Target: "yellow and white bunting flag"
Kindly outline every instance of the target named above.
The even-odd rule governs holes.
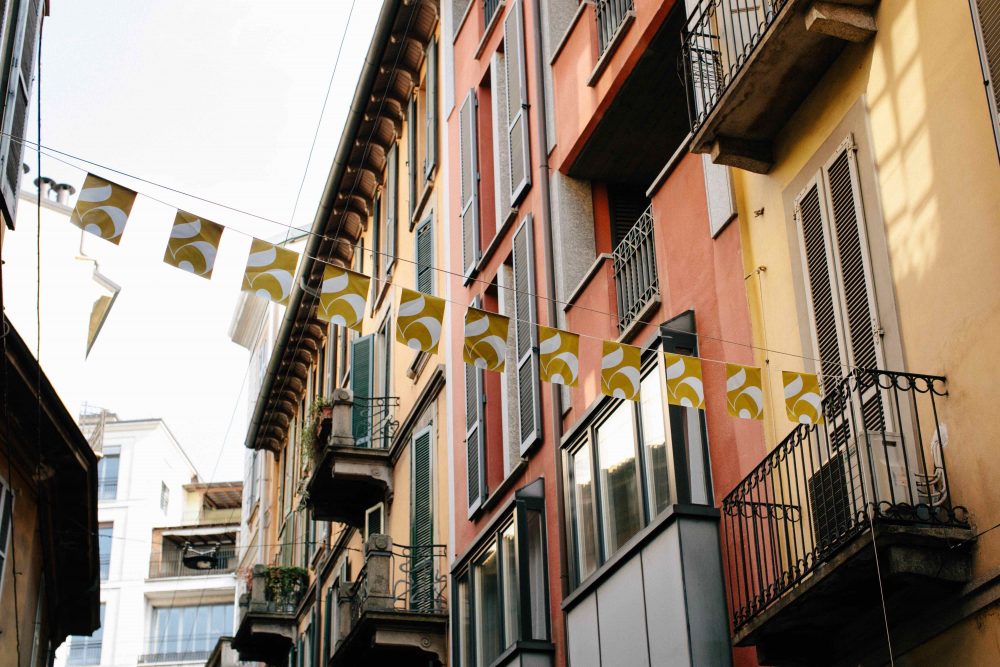
[[[470,307],[465,316],[463,356],[464,362],[486,370],[503,372],[505,368],[505,359],[507,352],[507,342],[509,327],[509,317]]]
[[[319,293],[318,317],[337,325],[360,331],[371,280],[369,276],[336,266],[328,265],[324,269],[323,278]]]
[[[635,401],[639,401],[640,387],[640,371],[641,353],[640,348],[611,341],[603,341],[601,368],[601,387],[602,393],[608,396]]]
[[[726,367],[727,411],[731,416],[743,419],[762,420],[764,407],[761,368],[728,363]]]
[[[81,229],[118,245],[125,227],[137,193],[129,189],[91,174],[87,174],[75,207],[69,220]]]
[[[580,335],[539,325],[538,329],[539,339],[539,369],[541,381],[570,386],[576,386],[579,376],[579,347]]]
[[[811,424],[818,424],[823,421],[821,392],[819,380],[817,374],[782,371],[784,395],[787,415],[790,420],[796,423]]]
[[[280,304],[286,304],[290,296],[294,280],[294,276],[299,257],[298,253],[262,240],[253,238],[242,284],[242,289]]]
[[[224,229],[222,225],[200,218],[193,214],[178,210],[171,231],[164,257],[164,262],[198,276],[210,279]]]
[[[705,410],[704,389],[702,375],[701,360],[695,357],[669,353],[664,353],[666,370],[667,396],[668,404]]]
[[[401,287],[401,296],[396,321],[396,340],[412,348],[428,353],[435,353],[441,338],[445,305],[445,301],[439,298]]]

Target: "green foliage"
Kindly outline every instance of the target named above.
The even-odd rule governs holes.
[[[302,471],[304,475],[309,471],[312,461],[318,453],[317,448],[317,437],[319,426],[319,415],[323,409],[332,406],[332,401],[327,397],[317,396],[312,403],[307,418],[303,424],[300,435],[300,447],[302,466]]]
[[[308,571],[300,567],[272,566],[267,569],[266,583],[270,599],[280,606],[296,606],[308,583]]]

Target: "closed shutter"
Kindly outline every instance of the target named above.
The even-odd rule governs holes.
[[[525,73],[525,49],[523,7],[521,0],[515,0],[504,21],[506,91],[510,170],[510,198],[511,206],[516,205],[530,184],[530,152],[527,119],[527,85]]]
[[[465,364],[466,422],[468,505],[470,514],[479,508],[486,497],[485,445],[484,447],[485,434],[483,407],[484,402],[483,371],[471,364]],[[472,304],[477,307],[478,301]]]
[[[41,6],[39,0],[17,0],[9,30],[13,30],[14,37],[11,52],[11,62],[5,99],[0,144],[0,193],[8,227],[13,228],[20,184],[23,149],[22,141],[25,133],[28,107],[33,81],[33,74],[41,16]]]
[[[477,102],[474,90],[470,90],[460,110],[460,139],[461,211],[463,242],[463,271],[466,276],[471,275],[480,256],[479,243],[479,202],[478,189],[479,185],[478,153],[476,129],[476,112]]]
[[[522,454],[540,438],[540,428],[541,416],[536,335],[537,314],[536,309],[533,246],[533,220],[529,215],[515,233],[513,241],[513,254],[515,329],[515,347],[517,358],[517,385],[520,433],[519,432],[520,450]]]
[[[373,360],[374,336],[368,335],[354,340],[351,345],[351,387],[355,401],[352,414],[352,428],[356,446],[367,447],[371,445],[371,406],[369,400],[372,396],[373,374]]]
[[[409,193],[408,200],[409,220],[411,224],[416,207],[418,196],[417,192],[419,171],[417,167],[417,144],[418,138],[416,116],[417,109],[416,92],[410,99],[407,112],[408,144],[408,154],[407,171],[409,179]]]
[[[436,165],[437,153],[437,136],[438,132],[437,105],[438,88],[437,73],[437,44],[436,39],[432,39],[428,45],[426,56],[426,74],[425,121],[426,125],[424,174],[426,179],[430,179]]]
[[[432,490],[431,455],[432,426],[419,431],[413,438],[411,447],[413,480],[411,554],[411,585],[410,608],[421,611],[431,611],[433,607],[433,541]]]
[[[398,212],[398,145],[393,145],[387,156],[387,182],[385,202],[386,207],[385,218],[385,247],[384,270],[387,276],[395,262]]]
[[[983,75],[994,125],[995,140],[1000,144],[1000,3],[995,0],[977,0],[976,26],[983,67]]]
[[[433,294],[433,257],[432,234],[432,216],[428,216],[418,226],[415,233],[416,253],[416,289],[420,292],[427,294]]]

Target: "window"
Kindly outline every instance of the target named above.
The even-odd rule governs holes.
[[[997,28],[1000,23],[1000,4],[990,0],[976,0],[977,11],[973,12],[973,16],[983,72],[983,78],[986,88],[990,112],[993,122],[994,137],[1000,153],[1000,86],[1000,38],[1000,32]]]
[[[642,523],[637,478],[637,454],[635,446],[636,438],[633,404],[622,401],[595,430],[598,462],[600,501],[603,509],[602,518],[605,553],[614,553],[638,531]]]
[[[119,473],[120,451],[120,446],[105,446],[102,458],[98,462],[97,472],[98,480],[98,500],[113,500],[117,498],[118,479]]]
[[[98,665],[101,661],[102,644],[106,605],[102,602],[99,609],[100,625],[91,636],[71,636],[67,664],[74,665]]]
[[[459,111],[460,197],[460,212],[462,224],[463,271],[466,276],[471,276],[480,257],[479,208],[479,154],[477,142],[477,99],[475,90],[470,90]]]
[[[233,607],[232,602],[218,604],[163,607],[153,607],[153,639],[147,653],[156,657],[151,662],[179,661],[206,658],[214,647],[219,637],[231,630]]]
[[[514,0],[504,22],[505,73],[506,123],[507,154],[509,161],[509,181],[506,193],[509,197],[510,205],[514,206],[518,203],[530,184],[530,155],[527,112],[528,105],[527,94],[527,82],[525,72],[525,46],[523,8],[520,0]]]
[[[384,530],[384,503],[379,503],[365,511],[364,538],[365,544],[372,535],[383,534]]]
[[[160,504],[161,510],[165,513],[167,512],[169,505],[169,489],[165,483],[166,482],[161,482],[161,487]]]
[[[373,395],[373,369],[372,358],[374,351],[374,336],[369,335],[355,339],[351,345],[351,361],[350,384],[355,402],[352,413],[352,428],[356,447],[371,447],[371,425],[369,404]]]
[[[426,56],[426,63],[425,86],[426,90],[425,101],[425,122],[426,126],[425,145],[424,176],[429,180],[432,176],[436,166],[437,152],[437,136],[438,132],[437,105],[438,90],[437,73],[437,44],[436,39],[432,38],[427,47]]]
[[[99,563],[100,577],[101,581],[106,581],[109,577],[112,547],[113,533],[113,524],[100,524],[98,529]]]
[[[454,622],[457,628],[455,653],[459,667],[485,667],[516,642],[522,640],[546,641],[548,637],[548,604],[545,556],[544,508],[542,482],[539,480],[517,492],[512,513],[470,560],[469,564],[456,575],[455,588],[457,598],[454,612]]]
[[[6,563],[8,558],[9,538],[11,532],[13,503],[13,493],[10,487],[4,479],[0,477],[0,592],[2,592],[5,578],[6,568]]]

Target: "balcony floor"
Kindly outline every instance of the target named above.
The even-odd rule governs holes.
[[[331,660],[331,667],[361,664],[423,667],[445,664],[447,653],[446,642],[448,618],[446,612],[417,612],[397,610],[369,610],[364,613],[340,646]]]
[[[391,465],[389,449],[379,448],[366,448],[350,446],[338,447],[328,446],[316,466],[307,486],[308,499],[307,504],[315,521],[337,521],[356,527],[363,526],[365,511],[378,503],[391,499]]]

